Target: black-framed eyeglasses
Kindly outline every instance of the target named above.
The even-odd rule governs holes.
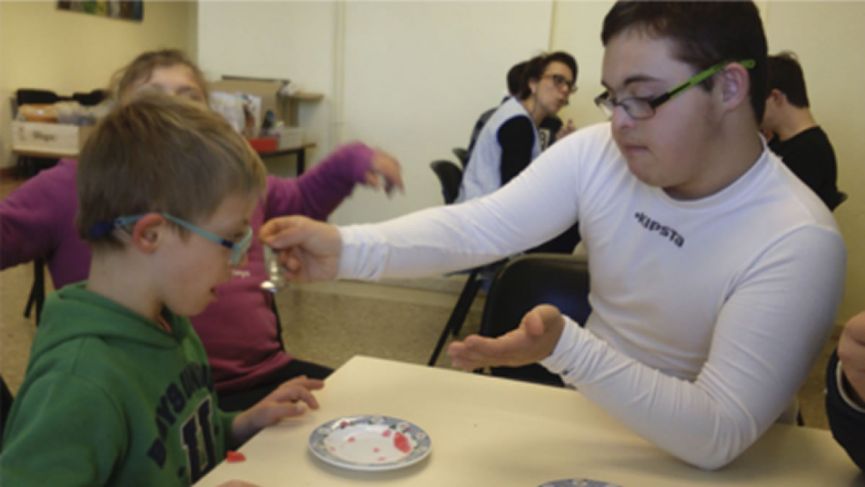
[[[731,61],[723,61],[708,68],[698,73],[683,83],[655,98],[639,97],[633,97],[617,100],[611,97],[608,90],[594,98],[595,103],[607,117],[611,117],[616,107],[621,106],[630,117],[637,120],[649,119],[654,115],[657,108],[661,105],[690,88],[698,85],[724,69]],[[751,69],[756,65],[756,61],[752,59],[746,59],[738,62],[747,69]]]
[[[559,74],[547,74],[542,76],[542,78],[550,78],[553,82],[556,88],[559,89],[566,87],[569,93],[572,94],[576,92],[577,88],[574,81],[568,79],[564,76]]]

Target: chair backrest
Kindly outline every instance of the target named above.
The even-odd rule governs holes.
[[[18,106],[25,104],[52,104],[62,99],[54,92],[49,90],[37,89],[18,89],[16,92],[16,102]]]
[[[80,92],[76,92],[70,97],[83,106],[94,106],[103,102],[107,97],[107,91],[102,89],[95,89],[88,93]]]
[[[450,161],[446,160],[437,160],[430,163],[430,167],[440,181],[443,198],[445,203],[449,204],[454,202],[458,196],[462,178],[462,171],[457,165]]]
[[[588,301],[589,285],[588,265],[585,258],[567,254],[536,253],[523,255],[512,260],[504,267],[493,282],[487,296],[481,323],[481,335],[493,337],[499,336],[517,327],[525,314],[537,305],[544,304],[553,305],[583,326],[592,309]],[[563,385],[559,377],[548,372],[537,363],[524,367],[497,367],[490,370],[494,375],[547,384]]]
[[[463,168],[465,168],[468,162],[469,158],[469,153],[467,149],[460,147],[456,147],[452,149],[453,153],[457,158]]]
[[[834,211],[835,209],[848,199],[848,194],[842,191],[838,191],[836,194],[836,198],[832,205],[830,206],[830,210]]]

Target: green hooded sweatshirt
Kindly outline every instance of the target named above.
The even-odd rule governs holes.
[[[167,332],[154,322],[86,289],[84,282],[65,287],[48,298],[33,344],[25,380],[15,399],[6,428],[0,462],[0,485],[21,486],[122,485],[188,485],[195,482],[225,457],[233,416],[218,409],[205,350],[187,319],[164,312],[172,332]]]

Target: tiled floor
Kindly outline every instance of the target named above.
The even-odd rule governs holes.
[[[287,348],[297,356],[337,368],[355,353],[425,364],[451,309],[464,278],[458,276],[448,279],[433,279],[414,282],[395,282],[387,285],[349,282],[327,283],[300,286],[294,284],[279,292],[278,301]],[[0,271],[0,371],[14,393],[18,390],[23,376],[35,328],[32,320],[24,319],[22,312],[32,280],[30,265]],[[825,347],[800,395],[803,415],[808,426],[826,428],[826,420],[823,408],[823,369],[828,355],[837,340],[837,332]],[[464,327],[463,334],[477,331],[482,302],[479,298]],[[18,183],[0,180],[0,197],[4,196]],[[439,359],[439,366],[446,366],[446,359]]]

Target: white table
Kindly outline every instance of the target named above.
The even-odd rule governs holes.
[[[235,478],[263,486],[399,485],[448,487],[461,486],[535,486],[549,480],[577,477],[601,480],[626,486],[730,485],[779,486],[847,486],[863,482],[856,468],[826,430],[777,425],[733,463],[720,471],[708,472],[691,467],[641,439],[575,391],[449,370],[357,356],[338,369],[328,380],[325,389],[318,393],[321,409],[265,429],[240,449],[247,459],[240,463],[223,463],[196,485],[214,486]],[[325,464],[307,451],[307,439],[316,426],[333,418],[360,414],[377,414],[397,417],[413,422],[428,432],[432,441],[432,455],[419,463],[401,470],[377,473],[348,471]]]

